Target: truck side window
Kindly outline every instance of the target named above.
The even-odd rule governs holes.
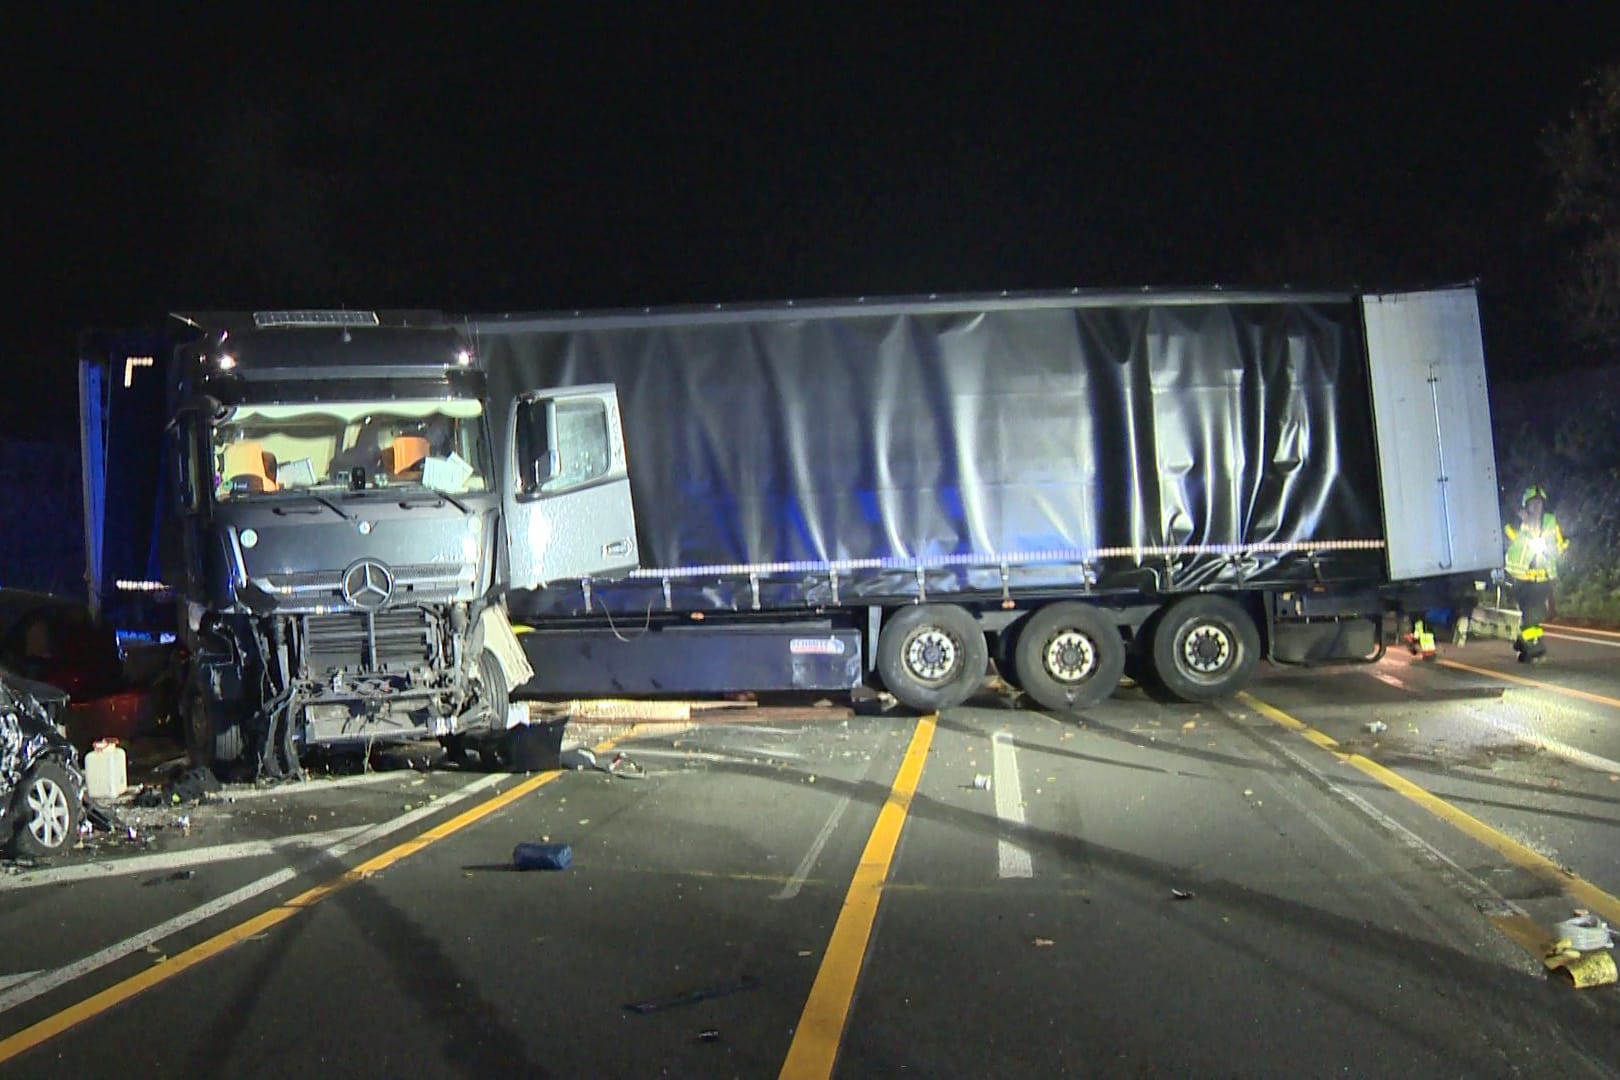
[[[588,483],[606,474],[609,470],[611,451],[606,407],[601,401],[592,399],[522,402],[517,411],[516,454],[522,472],[520,489],[524,494],[553,493]],[[556,433],[554,443],[551,438],[552,427]],[[556,453],[549,452],[554,444]]]
[[[557,443],[561,453],[560,469],[553,488],[567,488],[590,482],[606,474],[609,466],[609,439],[606,409],[599,400],[564,400],[558,402],[556,410]]]

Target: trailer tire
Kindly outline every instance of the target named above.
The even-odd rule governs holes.
[[[1246,686],[1260,655],[1260,638],[1253,619],[1243,607],[1228,597],[1208,594],[1181,599],[1154,615],[1150,647],[1153,678],[1164,691],[1180,701],[1200,703],[1231,696]]]
[[[880,633],[878,644],[878,671],[886,688],[903,704],[920,712],[932,712],[962,703],[982,685],[989,659],[985,636],[974,617],[960,606],[947,604],[922,604],[901,609],[889,618]]]
[[[71,848],[78,839],[78,829],[83,813],[80,791],[62,762],[47,759],[37,763],[17,787],[11,813],[14,831],[9,846],[15,855],[30,858],[45,858],[57,855]]]
[[[1086,708],[1104,701],[1118,687],[1125,663],[1125,647],[1117,626],[1098,607],[1078,602],[1059,602],[1039,609],[1026,620],[1017,637],[1015,665],[1024,690],[1045,709],[1056,711]]]

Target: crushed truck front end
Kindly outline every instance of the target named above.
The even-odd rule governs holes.
[[[300,313],[241,326],[201,324],[202,337],[179,352],[169,452],[177,524],[166,580],[184,583],[185,637],[194,661],[183,707],[193,755],[221,766],[243,765],[273,774],[296,770],[299,746],[365,743],[499,731],[507,724],[507,686],[525,676],[503,669],[501,657],[520,656],[501,609],[500,496],[490,444],[484,378],[464,337],[432,318],[387,323],[367,313]]]

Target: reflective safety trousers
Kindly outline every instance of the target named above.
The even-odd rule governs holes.
[[[1543,513],[1539,526],[1528,524],[1518,527],[1506,524],[1503,529],[1509,541],[1506,557],[1506,572],[1513,578],[1526,581],[1549,581],[1557,579],[1558,556],[1570,545],[1562,533],[1555,516],[1550,513]]]

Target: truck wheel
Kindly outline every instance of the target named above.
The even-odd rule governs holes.
[[[504,670],[495,654],[486,650],[479,657],[479,673],[483,688],[482,695],[487,711],[489,729],[493,732],[505,732],[510,695]]]
[[[183,699],[182,714],[188,753],[192,765],[198,767],[211,767],[218,771],[235,764],[243,755],[243,734],[239,721],[224,722],[219,715],[220,710],[209,708],[207,696],[197,685],[191,684]]]
[[[1106,699],[1118,686],[1125,662],[1125,648],[1118,628],[1104,613],[1087,603],[1063,602],[1045,606],[1031,615],[1019,632],[1014,662],[1025,691],[1046,709],[1057,711],[1090,707]]]
[[[75,843],[82,812],[79,790],[62,764],[52,759],[37,764],[19,787],[13,809],[15,829],[11,844],[16,855],[33,858],[51,857],[66,851]]]
[[[878,671],[887,689],[904,705],[921,712],[930,712],[960,704],[981,686],[988,664],[988,649],[983,632],[972,615],[957,605],[925,604],[904,608],[891,617],[881,631],[878,644]]]
[[[1258,632],[1250,615],[1233,599],[1216,595],[1198,595],[1175,602],[1155,617],[1151,643],[1151,658],[1154,678],[1171,696],[1187,702],[1207,702],[1235,694],[1248,682],[1261,651]]]

